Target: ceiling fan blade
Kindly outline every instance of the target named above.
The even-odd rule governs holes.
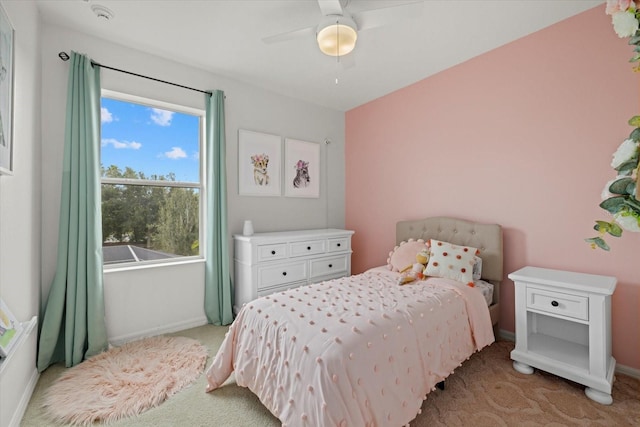
[[[275,43],[297,39],[302,37],[311,36],[315,36],[316,27],[307,27],[296,30],[291,31],[262,38],[262,41],[267,44]]]
[[[421,15],[424,5],[422,1],[413,3],[409,3],[383,8],[352,13],[351,15],[358,27],[358,30],[364,30],[368,29],[396,23],[416,17]]]
[[[340,0],[317,0],[322,13],[324,16],[333,15],[343,15],[343,9]]]

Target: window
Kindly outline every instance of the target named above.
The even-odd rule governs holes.
[[[200,255],[200,239],[203,202],[200,196],[202,192],[202,142],[204,119],[204,111],[103,91],[101,102],[101,181],[103,249],[104,265],[146,262],[161,262],[183,257]]]

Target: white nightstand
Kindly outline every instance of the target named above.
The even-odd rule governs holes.
[[[613,277],[578,273],[533,267],[525,267],[508,275],[515,283],[516,347],[511,353],[514,369],[525,374],[533,373],[533,367],[568,379],[586,386],[585,393],[591,399],[605,405],[612,403],[611,392],[616,361],[611,354],[611,296],[615,289],[617,280]]]

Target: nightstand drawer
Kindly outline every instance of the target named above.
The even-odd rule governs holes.
[[[350,238],[336,238],[332,239],[329,239],[329,247],[328,251],[331,252],[335,252],[344,251],[349,249],[349,246]]]
[[[258,268],[258,281],[257,288],[261,289],[280,284],[283,284],[296,281],[306,280],[307,276],[307,261],[302,261],[300,262],[283,264]]]
[[[310,261],[310,278],[313,278],[341,273],[346,273],[347,269],[347,265],[348,255],[344,255],[340,256],[337,256]]]
[[[283,244],[273,244],[261,245],[257,246],[258,256],[258,261],[260,262],[264,261],[282,259],[286,257],[286,244],[282,243]]]
[[[301,256],[314,254],[325,253],[325,240],[315,240],[313,241],[308,241],[294,242],[290,244],[290,250],[291,256]]]
[[[529,308],[557,315],[569,317],[587,321],[589,318],[589,302],[587,297],[576,295],[552,292],[530,287],[527,287],[526,293],[527,299],[527,308]]]

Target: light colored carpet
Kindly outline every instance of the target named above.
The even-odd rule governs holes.
[[[640,380],[617,374],[613,389],[613,405],[605,406],[592,401],[584,395],[584,387],[558,377],[538,371],[532,375],[524,375],[513,370],[509,354],[513,347],[513,342],[499,341],[470,358],[447,379],[445,391],[433,391],[424,403],[421,414],[411,423],[411,427],[447,426],[640,426]],[[219,390],[205,394],[206,380],[202,374],[193,385],[176,394],[160,405],[138,416],[108,424],[115,427],[136,426],[145,427],[186,426],[244,427],[273,427],[281,425],[249,390],[236,386],[233,376]],[[59,365],[54,365],[42,374],[21,425],[25,427],[59,426],[47,417],[42,407],[44,393],[51,384],[66,369]],[[175,334],[196,339],[209,348],[208,367],[228,328],[208,325]]]
[[[185,337],[174,337],[158,336],[135,341],[113,348],[64,371],[45,392],[43,406],[48,416],[53,420],[76,425],[89,425],[95,422],[110,422],[142,413],[150,408],[158,405],[196,380],[204,370],[209,350],[196,340]]]

